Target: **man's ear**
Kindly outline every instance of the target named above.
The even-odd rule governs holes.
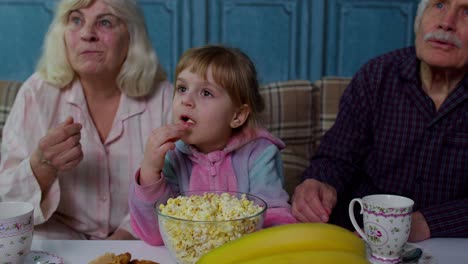
[[[250,108],[247,104],[243,104],[241,107],[240,106],[236,112],[235,112],[230,124],[231,126],[231,128],[237,128],[242,126],[246,121],[247,120],[250,113]]]

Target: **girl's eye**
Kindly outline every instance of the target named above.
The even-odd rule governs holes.
[[[206,97],[211,97],[214,95],[212,93],[206,90],[204,90],[203,92],[202,90],[202,95]]]
[[[438,2],[438,4],[437,2],[435,6],[440,9],[444,7],[444,4],[440,2]]]
[[[187,89],[183,86],[177,86],[176,91],[180,93],[184,93],[186,90]]]

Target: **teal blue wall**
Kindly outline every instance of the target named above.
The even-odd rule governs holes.
[[[174,68],[181,53],[188,48],[209,43],[226,44],[241,48],[252,57],[257,66],[261,83],[291,79],[308,79],[313,81],[325,75],[352,76],[361,65],[370,58],[387,51],[413,44],[414,38],[412,28],[418,0],[138,0],[144,12],[150,36],[162,62],[172,81]],[[52,18],[56,0],[0,0],[0,79],[25,80],[33,71],[41,50],[44,35]]]

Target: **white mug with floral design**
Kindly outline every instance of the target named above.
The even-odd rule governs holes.
[[[33,234],[33,205],[26,202],[0,202],[0,264],[7,263],[23,263],[26,257],[30,253]]]
[[[411,226],[411,217],[414,201],[406,197],[394,195],[380,194],[366,196],[362,198],[356,198],[351,201],[349,205],[349,215],[352,223],[356,230],[366,242],[371,252],[369,260],[374,263],[387,263],[392,264],[401,262],[401,255],[405,244],[408,238]],[[356,221],[354,214],[354,206],[356,202],[360,204],[361,208],[360,212],[363,216],[364,232],[359,226]]]

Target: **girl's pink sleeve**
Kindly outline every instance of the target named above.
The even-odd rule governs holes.
[[[163,245],[163,241],[159,230],[158,219],[154,209],[155,204],[158,198],[168,194],[170,190],[166,183],[164,176],[156,183],[146,186],[142,186],[138,184],[138,179],[140,174],[140,170],[138,170],[131,184],[129,194],[129,206],[132,229],[139,238],[149,244],[156,246]]]
[[[265,217],[263,227],[268,227],[285,224],[297,223],[297,221],[293,215],[291,213],[290,208],[279,207],[277,208],[271,208],[267,209]]]

